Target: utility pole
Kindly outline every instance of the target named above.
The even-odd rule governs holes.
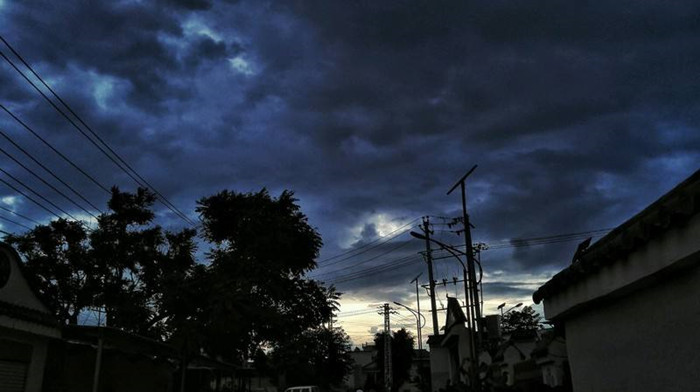
[[[433,335],[438,336],[439,332],[436,303],[435,290],[435,282],[433,273],[432,256],[430,237],[431,232],[429,226],[429,217],[423,217],[423,225],[419,226],[422,230],[425,236],[426,252],[426,259],[428,267],[429,287],[430,294],[433,329]]]
[[[380,309],[379,315],[380,314],[384,316],[384,375],[385,392],[391,392],[392,382],[392,372],[391,339],[390,314],[397,313],[390,307],[389,303],[385,303]]]
[[[419,359],[422,355],[422,337],[420,317],[421,317],[420,311],[419,290],[419,284],[418,280],[422,273],[421,273],[412,280],[411,283],[415,282],[416,290],[417,311],[418,315],[417,320],[417,337],[418,341]]]
[[[475,164],[447,193],[447,195],[451,194],[453,190],[460,186],[461,190],[462,212],[462,222],[464,226],[464,235],[466,248],[467,268],[467,276],[465,277],[468,282],[469,301],[471,302],[470,310],[472,317],[471,327],[475,334],[475,338],[472,347],[472,386],[478,392],[481,388],[479,377],[478,356],[481,344],[480,334],[482,330],[481,325],[481,313],[479,297],[479,291],[477,286],[475,270],[474,253],[471,235],[471,227],[466,206],[466,178],[478,167]]]

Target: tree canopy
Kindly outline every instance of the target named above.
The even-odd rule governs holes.
[[[540,324],[541,316],[530,306],[526,306],[520,311],[511,311],[505,314],[502,320],[502,333],[510,333],[518,331],[533,331],[541,328]]]
[[[60,219],[45,225],[40,225],[22,235],[9,235],[4,239],[24,255],[25,260],[26,278],[35,288],[42,301],[53,310],[59,321],[65,324],[77,324],[80,313],[90,306],[94,304],[93,298],[99,292],[100,286],[97,267],[92,259],[86,228],[82,223]]]
[[[315,328],[331,317],[338,295],[333,288],[326,288],[318,282],[305,277],[305,273],[313,269],[322,243],[320,235],[308,222],[290,191],[285,191],[275,199],[264,189],[255,193],[241,193],[226,191],[199,200],[197,209],[202,221],[203,237],[214,246],[208,255],[211,286],[214,293],[208,318],[209,335],[216,342],[210,349],[216,352],[219,348],[234,349],[241,355],[249,357],[262,345],[288,341],[310,328]]]
[[[410,380],[410,369],[412,364],[414,351],[413,350],[415,340],[412,334],[403,328],[392,333],[391,340],[392,376],[392,391],[397,391],[405,382]],[[380,370],[380,375],[379,379],[383,380],[384,376],[384,347],[385,333],[377,333],[374,340],[377,351],[376,361]],[[377,388],[383,390],[383,385],[379,385]]]
[[[156,196],[142,188],[132,194],[113,188],[109,205],[110,211],[97,217],[97,226],[91,231],[84,223],[59,219],[44,225],[39,225],[25,234],[9,236],[5,239],[24,255],[28,278],[33,283],[42,299],[56,314],[60,322],[67,324],[78,324],[80,313],[91,307],[106,312],[106,325],[153,337],[161,337],[166,331],[165,318],[158,315],[167,309],[166,303],[194,265],[194,230],[186,229],[176,233],[165,232],[161,227],[151,224],[154,217],[151,208]]]
[[[250,358],[262,348],[280,350],[279,357],[292,355],[298,347],[310,348],[315,341],[323,343],[310,357],[296,362],[312,370],[325,382],[334,383],[347,372],[347,336],[339,329],[330,331],[318,329],[337,310],[339,295],[333,288],[305,277],[316,265],[315,261],[322,243],[320,235],[309,223],[290,190],[273,197],[264,189],[253,193],[240,193],[226,190],[198,201],[197,211],[201,219],[201,238],[210,250],[203,260],[197,260],[196,231],[191,228],[169,233],[153,223],[155,215],[152,208],[157,196],[142,188],[131,194],[114,187],[108,205],[109,211],[98,216],[96,226],[92,230],[82,223],[61,219],[36,227],[25,234],[8,236],[7,240],[23,255],[30,279],[44,301],[64,324],[77,324],[88,308],[98,308],[105,312],[108,326],[175,343],[194,353],[205,353],[239,363]]]
[[[284,374],[285,384],[279,387],[298,385],[318,385],[327,391],[331,385],[337,386],[342,383],[352,364],[350,339],[341,328],[330,328],[320,327],[305,331],[289,340],[277,344],[274,348],[268,362],[273,374]]]

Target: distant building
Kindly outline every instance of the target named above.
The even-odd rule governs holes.
[[[545,317],[563,326],[574,391],[685,391],[698,390],[698,371],[700,364],[698,329],[700,322],[700,180],[699,170],[672,190],[588,248],[582,251],[569,267],[557,274],[534,293],[533,298],[536,303],[544,302]]]
[[[376,350],[374,345],[363,345],[362,348],[357,348],[349,353],[353,361],[352,367],[347,377],[347,383],[348,389],[354,391],[358,389],[364,389],[368,385],[380,385],[383,381],[378,378],[379,369],[375,360]]]
[[[547,330],[529,330],[517,331],[507,334],[493,354],[483,352],[481,362],[488,365],[482,377],[486,385],[495,390],[512,388],[524,392],[548,390],[547,387],[563,391],[570,390],[565,342],[561,336],[555,333],[553,329]]]
[[[523,367],[522,362],[531,360],[531,354],[536,345],[538,337],[537,331],[515,331],[509,335],[506,341],[502,343],[495,355],[492,363],[498,366],[498,372],[505,385],[510,386],[516,385],[516,381],[529,380],[533,378],[532,374],[525,375],[522,371]],[[521,372],[516,372],[516,367],[520,368]],[[534,379],[539,379],[539,376],[535,376]]]
[[[552,388],[570,388],[571,382],[565,338],[553,328],[542,332],[531,355],[540,370],[542,384]]]
[[[346,379],[346,388],[352,391],[359,389],[368,391],[375,386],[382,385],[384,381],[381,377],[379,363],[382,359],[377,357],[376,345],[368,344],[349,352],[353,361],[353,365]],[[414,350],[410,369],[409,370],[409,380],[405,381],[398,389],[401,392],[420,392],[421,390],[418,380],[428,372],[429,366],[429,353],[425,350]]]
[[[431,335],[428,340],[430,351],[431,383],[431,391],[437,391],[449,385],[455,385],[460,383],[469,384],[468,374],[471,364],[469,330],[465,325],[466,317],[457,299],[448,296],[447,314],[443,335]]]

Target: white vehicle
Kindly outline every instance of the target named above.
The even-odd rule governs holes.
[[[317,386],[294,386],[296,387],[291,387],[286,389],[285,392],[320,392],[319,387]]]

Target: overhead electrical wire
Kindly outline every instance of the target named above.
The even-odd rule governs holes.
[[[10,154],[7,151],[0,147],[0,152],[9,158],[26,171],[36,178],[55,192],[64,198],[77,207],[85,212],[93,218],[97,219],[97,217],[91,212],[79,204],[60,190],[40,176],[30,168],[25,165]]]
[[[4,220],[18,226],[31,230],[32,228],[23,224],[8,218],[4,217],[5,216],[0,216],[0,220]],[[5,233],[8,234],[10,233]]]
[[[411,257],[407,257],[389,261],[387,263],[372,267],[359,270],[343,275],[337,276],[329,280],[327,283],[332,284],[342,283],[359,279],[369,276],[371,276],[391,270],[404,267],[410,265]],[[599,229],[590,231],[568,234],[564,234],[540,237],[534,237],[533,239],[540,240],[548,240],[552,239],[557,240],[557,242],[569,241],[579,239],[578,237],[570,237],[573,235],[583,236],[597,233],[597,235],[612,229]],[[438,257],[434,257],[433,260],[438,260],[442,258],[451,258],[455,256],[449,255],[450,256]],[[521,239],[518,241],[528,241],[532,239]],[[523,244],[518,246],[528,246]]]
[[[338,272],[354,268],[360,265],[362,265],[395,251],[409,244],[409,241],[405,241],[390,249],[384,252],[354,264],[335,270],[327,272],[317,275],[310,277],[317,280],[320,276],[326,276],[334,274]]]
[[[0,182],[1,182],[18,193],[38,206],[46,211],[50,214],[60,219],[61,217],[56,213],[37,201],[33,198],[22,191],[10,183],[1,178],[0,177]]]
[[[574,233],[528,238],[524,238],[500,241],[487,244],[488,248],[486,250],[510,248],[526,247],[530,246],[543,245],[581,240],[591,237],[601,236],[610,231],[612,228],[603,228],[589,231]],[[437,255],[432,259],[437,260],[453,257],[449,255],[441,256]],[[453,248],[465,248],[464,244],[456,245]],[[439,249],[434,251],[436,252],[445,253],[446,251]]]
[[[14,215],[32,222],[38,225],[41,224],[41,223],[34,219],[21,214],[14,211],[8,208],[1,205],[0,204],[0,209],[1,209]]]
[[[318,264],[324,263],[323,267],[330,265],[333,265],[351,258],[375,248],[382,244],[394,239],[410,230],[410,226],[421,218],[414,218],[414,219],[389,233],[361,246],[336,255],[319,261]],[[327,262],[346,255],[349,255],[339,260],[329,263]],[[384,239],[386,241],[376,244]],[[393,235],[400,231],[397,235]],[[355,254],[350,255],[351,253]]]
[[[74,220],[79,220],[65,210],[54,203],[19,179],[4,169],[0,168],[0,172],[4,173],[5,175],[9,177],[29,191],[53,207],[67,216]]]
[[[17,68],[11,60],[9,60],[0,50],[0,55],[18,72],[39,92],[52,107],[71,123],[75,128],[116,165],[138,184],[143,187],[151,189],[158,197],[159,201],[190,225],[197,225],[192,221],[145,179],[134,169],[95,132],[91,128],[44,80],[18,52],[0,35],[0,39],[24,65],[42,84],[93,136],[127,168],[125,169],[108,154],[79,127],[39,89]],[[135,178],[129,171],[130,171],[143,182],[141,182]]]
[[[342,283],[370,276],[374,276],[387,271],[405,267],[415,262],[416,255],[413,255],[402,258],[393,260],[391,262],[374,267],[335,277],[326,283],[335,284]]]
[[[598,236],[606,233],[612,230],[612,228],[604,228],[590,231],[575,233],[557,235],[522,239],[515,239],[492,245],[489,245],[489,249],[497,249],[509,247],[520,247],[559,242],[564,242],[579,239],[584,239],[590,236]]]
[[[338,284],[352,281],[370,276],[375,276],[389,271],[393,271],[411,265],[414,261],[414,256],[410,256],[392,260],[380,265],[364,269],[343,275],[337,276],[327,282],[330,284]],[[599,229],[590,231],[576,233],[555,235],[513,240],[522,242],[523,243],[515,246],[529,246],[524,243],[535,240],[540,242],[554,240],[561,242],[565,241],[570,241],[584,235],[599,234],[608,231],[612,229]],[[368,310],[354,311],[353,312],[339,313],[337,317],[353,317],[367,315],[374,313],[373,308]],[[502,246],[508,244],[504,241],[502,245],[498,242],[497,244]]]
[[[134,169],[117,153],[95,132],[69,106],[43,79],[1,35],[0,39],[24,65],[51,93],[93,136],[97,140],[104,146],[104,148],[94,140],[62,110],[18,68],[14,62],[10,59],[0,49],[0,56],[13,68],[62,116],[92,144],[120,169],[140,186],[150,189],[157,195],[160,202],[188,224],[194,226],[197,224],[190,219],[147,181]],[[105,148],[110,151],[108,153]]]
[[[110,152],[130,171],[144,183],[142,184],[131,176],[127,171],[127,174],[138,184],[150,189],[158,196],[161,202],[179,216],[192,225],[196,224],[192,221],[145,179],[132,167],[79,116],[44,80],[24,58],[0,35],[0,39],[22,63],[42,84],[69,112],[76,119]],[[79,130],[80,130],[73,122],[54,105],[51,105]],[[95,146],[99,148],[92,140],[83,133]],[[111,159],[108,154],[104,154]]]
[[[61,152],[17,116],[2,104],[0,104],[0,108],[4,111],[26,130],[41,141],[45,145],[53,151],[66,162],[69,164],[94,184],[107,193],[112,194],[109,188],[105,186],[81,168],[69,158]]]
[[[4,132],[0,129],[0,135],[4,138],[31,160],[47,172],[54,178],[62,184],[74,194],[80,198],[85,202],[91,207],[100,213],[103,213],[100,208],[99,208],[89,201],[88,199],[58,176],[55,172],[47,167],[38,160],[30,153],[16,142]]]
[[[364,310],[358,310],[354,311],[342,312],[342,311],[338,313],[337,317],[350,317],[363,315],[375,313],[376,315],[376,309],[368,309]]]

